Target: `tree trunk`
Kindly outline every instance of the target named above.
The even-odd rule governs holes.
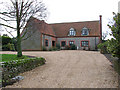
[[[21,43],[20,28],[20,18],[21,18],[19,14],[18,3],[16,0],[16,14],[17,26],[17,57],[21,57],[22,56]]]
[[[19,57],[23,56],[22,55],[21,43],[20,30],[17,30],[17,56]]]

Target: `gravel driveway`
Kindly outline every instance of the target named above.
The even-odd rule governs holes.
[[[41,56],[45,58],[46,60],[46,64],[42,66],[36,68],[30,71],[20,74],[20,75],[24,76],[24,80],[22,80],[16,83],[13,84],[15,85],[8,86],[6,87],[25,88],[116,88],[118,85],[118,78],[116,73],[110,65],[112,65],[111,64],[104,55],[100,54],[99,52],[89,51],[83,51],[71,50],[69,51],[57,51],[45,52],[35,51],[27,52],[23,52],[24,55],[28,55],[41,57]],[[4,53],[17,53],[15,52],[1,52]]]

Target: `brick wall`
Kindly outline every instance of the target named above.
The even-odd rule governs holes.
[[[32,36],[26,39],[27,40],[24,40],[21,42],[22,50],[41,50],[41,43],[40,45],[41,41],[41,36],[40,38],[41,34],[40,31],[39,31],[34,28],[34,31],[31,30],[31,29],[29,29],[27,33],[23,39],[24,39],[30,35]],[[26,32],[24,31],[22,35]],[[32,31],[29,32],[29,30],[30,30]]]
[[[81,45],[81,41],[85,41],[83,40],[88,41],[89,41],[89,44],[90,50],[95,50],[95,46],[99,43],[99,37],[76,37],[72,38],[57,38],[57,41],[60,45],[61,41],[66,41],[66,44],[69,45],[69,41],[74,41],[74,44],[80,48],[78,49],[82,49]],[[95,42],[95,40],[96,40],[96,41]],[[96,43],[96,44],[95,45],[95,43]]]
[[[52,41],[56,41],[56,39],[57,38],[46,35],[42,34],[42,46],[45,46],[45,41],[47,38],[48,42],[48,47],[45,47],[48,49],[52,47]]]

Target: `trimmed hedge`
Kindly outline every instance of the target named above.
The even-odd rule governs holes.
[[[45,59],[43,58],[31,58],[27,59],[15,60],[7,62],[2,62],[2,85],[5,86],[9,84],[10,84],[14,83],[12,82],[12,78],[16,76],[21,73],[31,70],[38,66],[45,64]]]

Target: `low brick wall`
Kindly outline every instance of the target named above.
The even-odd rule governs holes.
[[[6,86],[6,85],[14,83],[12,82],[12,78],[13,78],[19,74],[33,69],[38,66],[45,64],[45,59],[43,58],[30,58],[28,59],[16,60],[8,62],[3,62],[2,65],[2,86]]]

